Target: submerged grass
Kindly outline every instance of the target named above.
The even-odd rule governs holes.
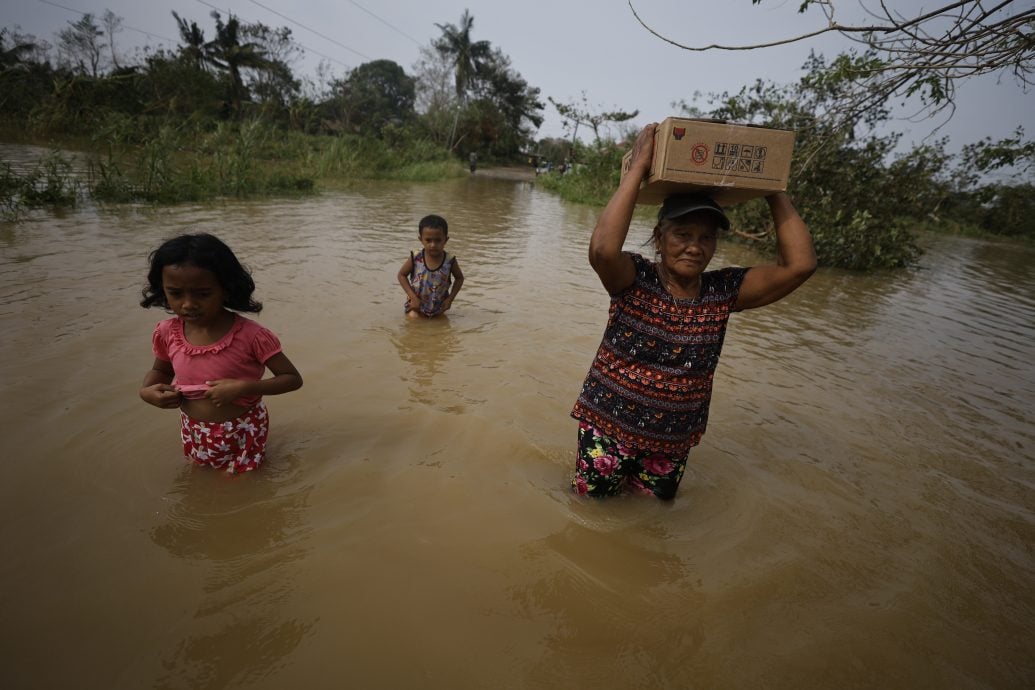
[[[82,189],[80,182],[73,172],[71,162],[57,151],[52,151],[40,160],[33,169],[23,173],[15,170],[9,163],[5,162],[0,167],[0,220],[9,221],[21,219],[30,209],[44,207],[67,207],[76,205],[81,197]]]
[[[256,196],[309,194],[315,191],[319,182],[336,183],[360,179],[386,179],[408,181],[430,181],[465,174],[461,165],[439,146],[417,137],[389,142],[354,136],[319,136],[283,131],[259,120],[236,122],[169,121],[162,123],[113,115],[101,126],[87,146],[85,189],[99,201],[173,203],[227,197],[244,198]],[[0,201],[5,217],[12,217],[41,198],[40,204],[47,205],[44,193],[49,190],[55,200],[50,205],[63,204],[51,178],[43,173],[29,175],[19,174],[6,167],[0,171]],[[56,155],[47,165],[55,166],[61,158]]]

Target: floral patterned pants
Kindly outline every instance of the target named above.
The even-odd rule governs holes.
[[[269,427],[269,416],[264,402],[260,401],[240,417],[226,422],[207,422],[194,419],[181,412],[181,437],[183,444],[184,455],[195,463],[225,470],[230,474],[255,470],[263,462]]]
[[[633,492],[657,496],[662,499],[673,499],[685,469],[687,455],[675,456],[657,452],[641,452],[627,447],[585,422],[579,422],[576,472],[571,485],[577,494],[598,497],[618,495],[626,486]]]

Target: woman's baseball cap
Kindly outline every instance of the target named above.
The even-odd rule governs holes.
[[[659,210],[658,221],[669,220],[697,211],[708,211],[715,215],[721,227],[728,231],[730,227],[730,222],[722,207],[706,195],[697,193],[677,193],[667,197]]]

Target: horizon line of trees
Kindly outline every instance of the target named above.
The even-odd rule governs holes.
[[[484,162],[527,161],[527,155],[572,163],[562,181],[549,176],[542,184],[573,200],[602,204],[617,185],[622,147],[633,133],[628,123],[637,113],[591,106],[584,92],[580,101],[566,103],[548,98],[571,130],[571,138],[533,139],[543,119],[539,89],[528,85],[501,50],[472,36],[474,19],[466,9],[457,24],[437,24],[440,34],[423,47],[411,74],[391,60],[371,60],[339,77],[321,74],[319,83],[297,77],[290,67],[298,52],[289,29],[247,23],[213,12],[215,35],[208,39],[200,26],[173,13],[182,40],[176,50],[144,50],[136,60],[125,59],[114,46],[121,20],[107,12],[101,25],[89,14],[60,32],[56,48],[4,28],[0,30],[0,111],[8,126],[46,135],[89,135],[110,145],[138,145],[143,151],[159,140],[162,156],[152,155],[150,179],[162,179],[175,151],[197,145],[181,132],[220,132],[213,140],[226,140],[227,130],[257,122],[271,132],[325,136],[334,144],[334,157],[325,167],[362,172],[362,160],[380,156],[390,166],[444,160],[477,152]],[[925,143],[900,152],[900,134],[887,133],[891,102],[875,103],[846,121],[844,105],[858,96],[859,57],[844,53],[831,60],[811,55],[798,82],[784,86],[760,81],[737,92],[712,95],[708,110],[686,102],[672,103],[687,115],[791,129],[797,133],[790,192],[813,228],[823,264],[861,269],[910,265],[919,254],[913,228],[951,226],[1035,239],[1035,145],[1019,126],[1013,137],[969,143],[960,154],[947,154],[945,139]],[[732,210],[741,237],[771,247],[774,235],[765,215],[749,204]],[[250,129],[241,154],[253,155],[258,130]],[[585,145],[575,137],[580,124],[593,132],[593,142]],[[600,135],[607,124],[619,125],[619,139]],[[1014,176],[990,182],[988,172],[1010,170]],[[109,155],[107,170],[118,172],[117,157]],[[301,161],[307,144],[294,148]]]
[[[131,59],[116,48],[122,20],[108,10],[100,19],[89,13],[57,32],[56,46],[9,28],[0,28],[0,110],[4,118],[39,135],[88,134],[112,114],[145,120],[238,121],[256,117],[280,128],[311,134],[350,134],[387,140],[426,138],[462,159],[475,150],[484,160],[515,161],[536,147],[535,135],[544,118],[540,90],[523,79],[500,48],[472,38],[473,18],[466,9],[459,24],[437,24],[441,34],[424,45],[412,75],[392,60],[369,60],[337,77],[323,63],[315,80],[297,75],[291,67],[301,52],[288,27],[276,28],[210,12],[214,25],[210,34],[196,22],[172,12],[180,40],[176,50],[143,48]]]

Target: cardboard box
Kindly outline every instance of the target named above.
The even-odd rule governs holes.
[[[659,124],[655,134],[653,163],[648,175],[641,183],[637,203],[659,204],[671,193],[697,191],[708,193],[721,205],[727,206],[780,191],[786,191],[795,136],[793,131],[727,123],[720,121],[669,117]],[[622,160],[622,178],[627,174],[631,161],[631,150]]]

